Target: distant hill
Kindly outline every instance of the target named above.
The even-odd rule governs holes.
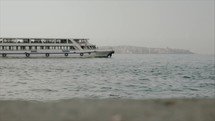
[[[115,50],[115,53],[120,54],[194,54],[189,50],[180,49],[164,48],[152,48],[144,47],[128,46],[103,46],[98,48],[105,49],[111,49]]]

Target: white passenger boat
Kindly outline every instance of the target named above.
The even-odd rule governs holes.
[[[114,50],[101,50],[99,49],[94,45],[88,42],[89,39],[83,38],[0,38],[0,55],[2,55],[2,57],[15,56],[13,57],[19,56],[32,57],[36,57],[40,56],[45,57],[94,57],[111,57],[114,52]]]

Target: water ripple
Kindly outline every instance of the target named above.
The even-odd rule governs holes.
[[[64,59],[54,58],[37,58],[33,59],[13,58],[0,59],[0,99],[23,99],[30,100],[28,99],[44,100],[76,98],[152,98],[183,97],[215,97],[215,83],[214,60],[213,56],[191,55],[115,55],[112,59],[94,58],[82,59],[62,58]]]

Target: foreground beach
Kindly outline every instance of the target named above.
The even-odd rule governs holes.
[[[68,100],[64,100],[43,102],[35,101],[30,101],[10,100],[6,101],[4,100],[0,101],[0,121],[215,121],[215,99],[162,99],[140,100],[132,100],[110,99],[70,99]]]

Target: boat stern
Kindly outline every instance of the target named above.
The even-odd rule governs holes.
[[[113,54],[116,52],[113,50],[96,50],[96,54],[95,57],[100,58],[105,58],[112,57],[112,53]]]

